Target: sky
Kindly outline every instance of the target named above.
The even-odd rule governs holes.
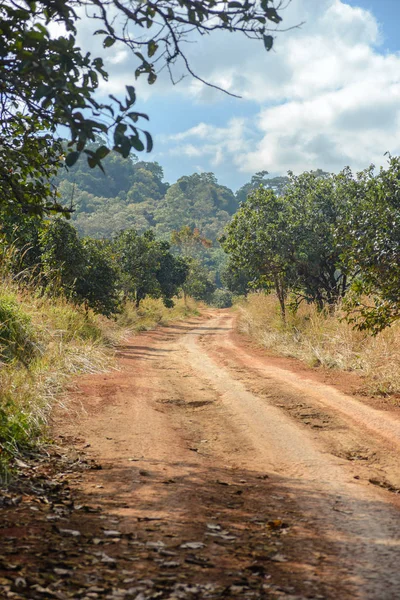
[[[235,190],[249,180],[256,171],[267,170],[272,176],[320,168],[335,173],[347,166],[359,171],[372,163],[378,166],[386,163],[385,153],[400,154],[400,50],[399,46],[400,0],[293,0],[282,14],[284,28],[304,22],[301,27],[276,35],[273,51],[267,53],[259,42],[232,34],[218,33],[188,46],[188,57],[193,69],[203,78],[241,96],[239,100],[210,89],[187,76],[175,87],[164,74],[152,87],[143,80],[134,81],[135,62],[128,52],[116,44],[107,51],[106,66],[110,75],[109,82],[101,86],[101,94],[123,94],[125,84],[134,84],[138,95],[137,109],[150,117],[149,129],[154,139],[154,152],[140,158],[157,161],[163,166],[166,180],[172,182],[181,176],[196,172],[213,171],[221,183]],[[89,37],[82,28],[82,47],[87,46]]]

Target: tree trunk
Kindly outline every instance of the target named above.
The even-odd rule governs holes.
[[[280,305],[281,317],[284,325],[286,326],[286,313],[285,298],[286,296],[284,286],[282,279],[280,275],[275,275],[274,277],[275,287],[278,299]]]
[[[347,278],[346,274],[343,274],[342,279],[342,288],[341,295],[342,299],[345,295],[347,290]]]

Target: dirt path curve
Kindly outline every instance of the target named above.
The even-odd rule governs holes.
[[[233,316],[223,311],[213,311],[206,317],[176,324],[138,336],[120,350],[121,371],[83,378],[70,413],[59,418],[58,428],[103,466],[76,476],[73,486],[84,502],[101,510],[101,518],[81,519],[74,523],[89,545],[95,537],[102,554],[116,564],[106,595],[94,590],[81,598],[240,598],[306,598],[388,600],[400,598],[400,501],[394,492],[400,480],[398,463],[400,424],[398,413],[379,411],[320,382],[276,365],[233,333]],[[89,575],[99,591],[106,589],[99,567],[91,566]]]

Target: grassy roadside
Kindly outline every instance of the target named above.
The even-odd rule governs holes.
[[[247,299],[238,305],[239,316],[238,321],[239,330],[248,334],[261,345],[280,355],[298,358],[310,366],[315,367],[321,366],[339,370],[357,372],[365,381],[365,393],[372,395],[400,395],[400,321],[374,337],[367,333],[358,331],[343,320],[343,316],[339,307],[334,314],[318,313],[314,306],[302,304],[296,314],[288,314],[288,326],[284,327],[280,318],[277,299],[272,295],[254,293],[249,295]]]
[[[182,298],[174,299],[175,304],[173,308],[166,308],[163,304],[161,300],[155,300],[147,297],[141,304],[139,310],[136,310],[133,303],[128,303],[123,312],[117,319],[117,324],[123,331],[128,330],[128,332],[136,333],[151,329],[158,325],[164,325],[172,321],[183,319],[187,317],[200,314],[198,308],[200,304],[189,298],[186,305]]]
[[[124,311],[115,321],[89,312],[87,319],[83,311],[71,305],[64,298],[48,298],[35,294],[34,290],[21,291],[13,282],[7,280],[2,282],[0,289],[0,483],[7,480],[10,465],[15,458],[34,451],[46,437],[46,428],[52,409],[59,400],[64,386],[72,377],[82,373],[93,373],[106,371],[113,365],[114,349],[120,340],[140,331],[153,328],[157,325],[198,313],[194,301],[185,306],[182,300],[178,300],[174,308],[166,310],[161,301],[146,299],[138,311],[129,303]]]

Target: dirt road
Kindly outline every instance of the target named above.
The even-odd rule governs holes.
[[[217,310],[203,317],[165,327],[136,337],[119,351],[120,370],[104,375],[83,378],[67,412],[59,417],[57,429],[103,467],[68,476],[75,494],[89,510],[71,512],[56,528],[69,576],[45,588],[62,598],[135,598],[139,600],[154,598],[284,598],[293,600],[305,598],[389,600],[400,598],[400,498],[396,492],[400,485],[400,410],[382,410],[323,382],[323,377],[305,369],[293,369],[293,362],[268,356],[233,330],[233,314]],[[23,599],[43,596],[20,592]]]

